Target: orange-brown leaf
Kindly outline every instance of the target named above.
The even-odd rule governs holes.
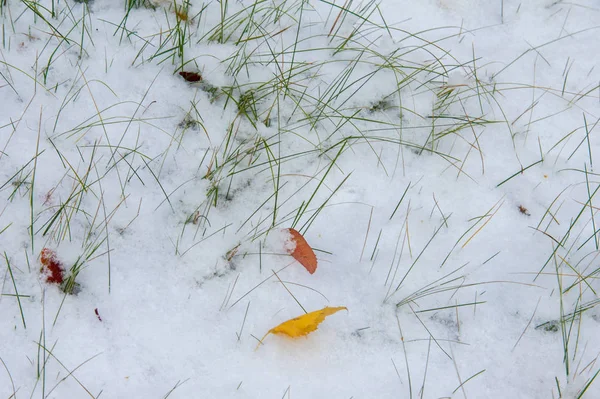
[[[347,307],[325,307],[323,309],[311,312],[284,322],[269,330],[261,340],[261,343],[268,334],[282,334],[294,338],[304,336],[316,330],[321,322],[328,316],[333,314],[341,310],[347,310]]]
[[[312,274],[316,271],[317,267],[317,260],[316,256],[314,252],[305,239],[299,232],[292,228],[289,228],[288,231],[292,238],[292,240],[295,245],[294,249],[290,252],[293,257],[306,268],[309,273]]]

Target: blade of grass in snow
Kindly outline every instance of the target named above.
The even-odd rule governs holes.
[[[9,272],[15,293],[15,295],[19,309],[20,314],[24,329],[26,329],[26,323],[24,314],[20,298],[22,297],[20,296],[18,291],[14,276],[10,262],[10,261],[6,252],[4,252],[4,256],[7,267],[7,268]]]

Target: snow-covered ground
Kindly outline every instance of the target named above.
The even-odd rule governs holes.
[[[300,0],[192,1],[97,0],[84,3],[67,0],[0,0],[0,273],[0,398],[600,398],[600,368],[600,239],[598,157],[600,145],[600,6],[596,0],[464,0],[304,1]],[[326,306],[349,308],[328,317],[313,334],[298,338],[264,334],[279,323]],[[301,232],[318,256],[317,272],[310,274],[288,254],[287,227]],[[65,270],[63,284],[50,283],[41,250],[53,251]]]

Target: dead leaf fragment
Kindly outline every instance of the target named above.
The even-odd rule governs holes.
[[[529,210],[522,205],[519,205],[518,208],[520,212],[521,213],[527,216],[531,216],[531,214],[527,211]]]
[[[290,252],[293,257],[301,264],[305,267],[310,274],[312,274],[316,271],[317,267],[317,259],[315,253],[305,239],[299,232],[292,228],[289,228],[288,231],[292,238],[292,240],[295,245],[294,249]]]
[[[286,321],[271,329],[264,335],[259,344],[270,334],[281,334],[286,335],[292,338],[295,338],[306,335],[316,330],[321,322],[328,316],[333,314],[341,310],[347,310],[347,308],[342,306],[340,307],[326,307],[320,310],[314,311]]]
[[[199,73],[195,72],[188,72],[182,71],[178,73],[181,76],[188,82],[197,82],[202,80],[202,76]]]
[[[48,283],[53,283],[62,284],[64,279],[64,268],[62,264],[58,259],[56,252],[48,248],[43,248],[40,255],[40,260],[42,267],[40,271],[45,277],[45,281]]]

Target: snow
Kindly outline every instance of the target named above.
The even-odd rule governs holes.
[[[599,398],[600,313],[596,190],[600,186],[595,171],[600,144],[595,135],[600,117],[599,5],[592,0],[562,1],[387,0],[377,3],[300,1],[171,3],[161,1],[128,9],[123,1],[8,1],[0,6],[3,39],[0,48],[0,268],[3,278],[0,300],[0,397],[339,398],[446,397],[497,398]],[[315,332],[298,340],[271,334],[260,346],[257,340],[278,323],[327,306],[344,306],[349,309],[328,317]],[[76,282],[73,293],[44,281],[39,256],[43,248],[53,249]],[[320,264],[313,276],[291,258],[287,227],[299,230],[315,251]],[[177,72],[201,72],[203,83],[187,83]],[[173,8],[189,7],[187,22],[177,17]]]

